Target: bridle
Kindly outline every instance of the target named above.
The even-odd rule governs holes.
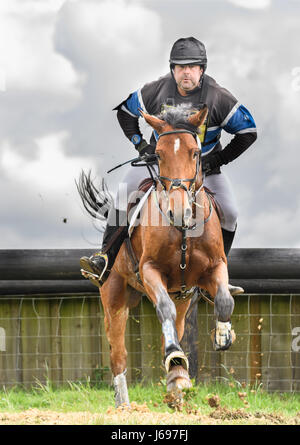
[[[166,191],[166,187],[163,181],[164,180],[170,181],[171,184],[169,190],[181,188],[187,192],[189,200],[191,204],[195,199],[195,185],[196,181],[199,171],[199,164],[200,166],[199,158],[201,155],[201,150],[199,146],[199,150],[195,153],[198,157],[196,164],[196,170],[195,174],[193,178],[171,178],[166,176],[158,175],[157,174],[157,178],[164,191]],[[173,130],[164,132],[159,135],[157,141],[162,137],[172,134],[185,133],[190,134],[194,137],[196,141],[198,137],[196,132],[193,132],[189,130],[181,129],[183,130]],[[183,183],[188,182],[190,183],[189,188]]]
[[[197,143],[199,148],[196,154],[198,158],[196,162],[196,168],[195,175],[191,178],[172,178],[158,174],[157,173],[153,165],[159,159],[159,155],[157,154],[150,155],[154,162],[150,162],[147,166],[153,180],[160,184],[166,196],[167,189],[164,181],[169,181],[171,184],[169,189],[169,193],[173,189],[178,189],[180,188],[187,192],[188,198],[190,205],[194,204],[197,205],[196,198],[197,194],[204,188],[203,182],[197,191],[195,187],[197,178],[199,171],[200,165],[201,149],[198,143],[198,137],[197,133],[186,129],[178,129],[164,132],[159,135],[157,141],[162,137],[172,134],[178,134],[182,133],[191,134],[195,139]],[[188,187],[186,185],[187,181],[190,183]],[[169,223],[173,223],[168,219]]]

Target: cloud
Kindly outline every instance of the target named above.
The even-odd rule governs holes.
[[[48,1],[42,3],[31,1],[14,1],[10,3],[5,2],[7,6],[2,6],[0,17],[0,67],[5,74],[7,90],[51,92],[78,97],[79,93],[78,86],[81,80],[69,61],[53,49],[53,34],[55,26],[55,19],[57,11],[63,3],[57,1],[52,4]]]
[[[24,248],[43,247],[47,248],[74,247],[83,247],[90,244],[95,245],[99,235],[91,221],[84,212],[76,190],[75,181],[79,176],[81,169],[87,171],[93,167],[95,161],[87,155],[81,157],[67,155],[64,149],[65,142],[69,135],[65,132],[50,134],[36,140],[37,151],[35,159],[29,159],[25,156],[20,154],[8,141],[3,141],[0,147],[0,165],[1,177],[0,188],[8,192],[8,195],[2,193],[1,200],[2,215],[1,222],[1,248]],[[74,240],[70,247],[70,239]],[[81,235],[76,237],[76,233]]]
[[[249,9],[266,9],[270,7],[272,2],[272,0],[228,0],[229,2],[238,7]]]
[[[57,24],[54,36],[54,43],[56,51],[71,62],[75,69],[85,77],[85,82],[82,89],[83,98],[79,105],[69,114],[67,124],[72,137],[69,143],[69,151],[79,153],[84,149],[96,156],[107,151],[110,146],[110,153],[117,159],[123,159],[128,158],[132,146],[124,137],[122,131],[117,123],[116,114],[112,109],[127,98],[129,94],[139,88],[146,82],[157,78],[162,72],[161,66],[164,62],[164,49],[161,19],[157,13],[136,2],[130,2],[122,0],[107,0],[101,1],[89,0],[70,3],[66,2],[60,10],[57,17]],[[106,156],[101,167],[103,173],[116,162],[110,156]]]
[[[139,74],[141,83],[151,79],[154,56],[158,61],[162,46],[161,23],[156,13],[136,3],[124,1],[72,1],[46,0],[42,2],[31,0],[13,0],[0,4],[0,71],[1,75],[0,132],[0,189],[10,191],[0,195],[0,203],[3,213],[0,224],[2,234],[0,247],[38,247],[83,246],[89,244],[91,239],[99,239],[99,234],[83,212],[74,183],[82,167],[86,170],[92,168],[95,174],[118,162],[121,156],[129,157],[123,147],[132,146],[124,139],[112,109],[133,90],[141,86],[135,82]],[[68,225],[61,224],[63,215],[68,217]],[[145,32],[150,23],[153,34]],[[146,53],[149,58],[148,65],[143,61]],[[112,175],[112,182],[116,183],[119,170],[116,176]]]
[[[148,2],[117,0],[13,0],[0,3],[0,189],[0,204],[2,215],[0,223],[1,237],[0,247],[82,247],[98,242],[98,234],[81,207],[74,183],[81,167],[92,168],[95,176],[106,173],[107,169],[136,155],[132,145],[124,136],[112,108],[145,83],[167,73],[169,52],[173,42],[182,36],[194,35],[205,42],[208,53],[208,72],[218,83],[231,91],[253,114],[258,127],[259,137],[256,143],[236,161],[223,169],[231,179],[239,204],[240,214],[235,246],[299,245],[298,230],[294,221],[300,216],[296,205],[294,215],[291,190],[298,195],[298,144],[299,91],[295,88],[297,72],[293,68],[298,67],[299,15],[296,2],[287,1],[289,7],[270,1],[231,1],[229,6],[228,0],[208,1],[190,1],[184,9],[180,2],[173,2],[180,7],[170,7],[171,2]],[[126,169],[120,169],[107,177],[109,184],[116,186]],[[287,230],[273,226],[274,219],[280,220],[281,213]],[[229,139],[226,134],[221,138],[225,145]],[[272,5],[271,13],[261,13]],[[68,218],[68,224],[62,223],[63,216]]]
[[[77,157],[75,156],[67,156],[64,150],[64,144],[69,135],[64,132],[60,132],[62,133],[46,135],[36,140],[37,151],[35,159],[29,161],[25,156],[20,155],[6,140],[0,148],[0,163],[3,173],[7,179],[20,184],[22,189],[26,188],[39,191],[41,193],[45,192],[56,195],[63,191],[65,192],[70,191],[70,186],[74,188],[74,178],[78,178],[81,169],[87,169],[92,167],[93,163],[92,159],[88,156]]]

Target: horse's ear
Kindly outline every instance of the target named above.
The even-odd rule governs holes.
[[[148,124],[155,130],[156,130],[159,135],[163,130],[164,125],[165,127],[165,121],[162,120],[152,115],[146,114],[148,113],[143,112],[143,110],[139,109],[139,111]]]
[[[194,114],[189,117],[189,122],[193,125],[197,127],[201,126],[204,122],[207,116],[208,112],[208,107],[205,105],[200,111]]]

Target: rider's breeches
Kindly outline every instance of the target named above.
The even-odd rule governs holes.
[[[221,227],[226,230],[235,232],[238,213],[237,206],[231,185],[226,175],[222,172],[221,174],[215,174],[205,177],[204,184],[207,188],[215,194],[214,196],[220,207],[221,211]],[[126,210],[127,206],[128,198],[132,197],[143,179],[150,177],[147,167],[132,167],[130,166],[119,184],[119,187],[115,199],[115,207],[121,210]]]
[[[228,231],[232,232],[236,230],[236,228],[238,213],[237,206],[234,194],[229,180],[226,175],[222,172],[221,174],[215,174],[205,177],[204,185],[215,194],[214,196],[220,207],[221,211],[220,220],[222,228]]]

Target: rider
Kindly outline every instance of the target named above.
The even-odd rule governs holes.
[[[209,111],[207,119],[201,130],[202,154],[202,167],[204,174],[204,185],[213,192],[221,211],[220,217],[225,253],[228,257],[236,231],[237,223],[237,208],[232,190],[229,181],[220,167],[233,161],[245,151],[257,138],[256,126],[253,118],[248,110],[226,89],[218,85],[214,79],[205,73],[207,65],[206,49],[203,43],[193,37],[178,39],[173,45],[170,55],[170,72],[157,80],[146,84],[141,88],[134,92],[116,108],[118,121],[125,135],[133,144],[140,155],[155,153],[156,135],[153,131],[149,144],[142,135],[139,125],[140,109],[149,114],[157,115],[163,112],[165,107],[188,103],[197,111],[206,103]],[[109,217],[103,240],[101,251],[91,256],[81,258],[80,263],[82,268],[103,278],[111,268],[123,241],[127,235],[127,222],[125,209],[115,208],[113,217]],[[123,180],[127,185],[128,195],[137,189],[139,183],[150,174],[146,169],[130,167]],[[222,150],[220,138],[222,130],[235,136]],[[244,291],[240,288],[234,288],[230,285],[230,290],[233,294]]]

